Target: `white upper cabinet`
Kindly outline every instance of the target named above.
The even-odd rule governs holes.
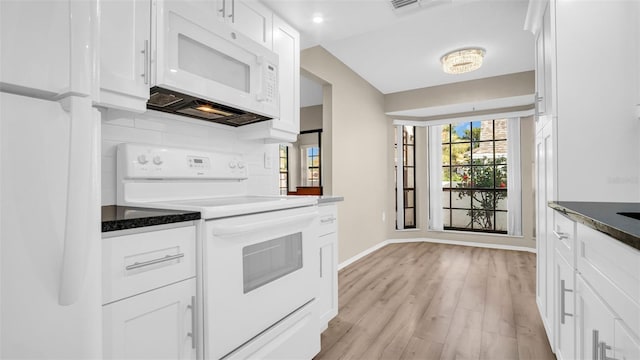
[[[91,34],[89,21],[90,3],[85,1],[34,1],[2,0],[0,4],[0,81],[0,89],[22,94],[44,98],[52,98],[69,95],[89,95],[91,87],[90,38]]]
[[[149,97],[150,71],[151,0],[124,0],[105,0],[100,3],[99,35],[100,39],[100,92],[96,99],[96,103],[104,106],[140,112],[146,111],[146,103]]]
[[[272,11],[257,1],[229,0],[217,0],[217,17],[222,20],[233,25],[240,32],[264,46],[270,49],[272,48]]]
[[[273,122],[275,128],[297,134],[299,131],[300,107],[300,37],[298,32],[275,15],[273,18],[273,50],[279,55],[279,84],[280,106],[280,118]]]

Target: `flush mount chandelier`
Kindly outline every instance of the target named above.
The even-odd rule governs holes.
[[[444,73],[455,74],[460,74],[476,70],[481,67],[485,53],[484,49],[478,48],[468,48],[450,52],[444,55],[441,59],[443,66]]]

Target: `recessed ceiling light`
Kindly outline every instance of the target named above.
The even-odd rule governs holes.
[[[319,24],[323,22],[324,21],[324,17],[323,19],[322,15],[315,15],[312,20],[314,23]]]

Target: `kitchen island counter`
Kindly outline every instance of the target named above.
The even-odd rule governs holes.
[[[640,203],[589,202],[582,202],[554,201],[547,204],[552,208],[564,214],[570,218],[591,228],[606,234],[623,243],[640,251],[640,220],[618,214],[619,213],[640,213]]]

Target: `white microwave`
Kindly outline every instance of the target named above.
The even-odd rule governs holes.
[[[239,126],[279,117],[278,68],[278,55],[237,31],[216,17],[215,1],[191,1],[157,0],[154,4],[155,22],[152,26],[151,80],[152,86],[147,108],[235,126]]]

